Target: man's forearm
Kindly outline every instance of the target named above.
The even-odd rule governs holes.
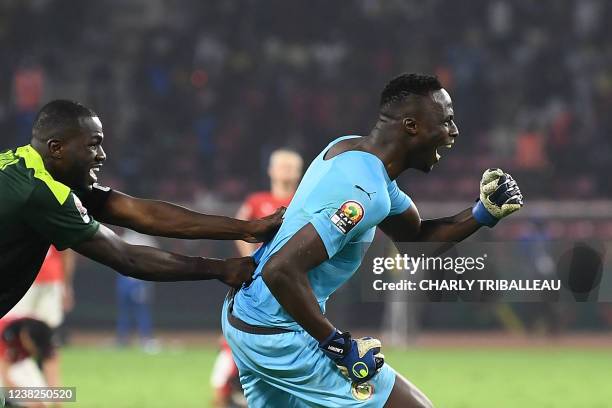
[[[421,221],[420,229],[415,241],[424,242],[459,242],[476,232],[481,226],[473,217],[471,207],[453,216],[436,219],[425,220]]]
[[[320,308],[308,281],[306,273],[286,270],[281,268],[276,269],[272,263],[272,268],[264,267],[263,279],[273,295],[290,316],[292,316],[299,325],[314,338],[318,341],[322,341],[326,339],[335,328],[325,317],[321,312]]]
[[[122,274],[145,280],[165,282],[172,281],[218,279],[231,286],[236,287],[248,280],[255,269],[255,265],[252,258],[210,259],[180,255],[155,248],[137,245],[131,245],[125,242],[106,226],[101,225],[94,236],[72,248],[77,252],[105,265],[109,266]]]
[[[160,281],[203,280],[225,278],[229,270],[227,266],[228,261],[184,256],[145,246],[131,245],[122,240],[104,225],[100,225],[99,229],[93,237],[73,248],[75,250],[83,255],[112,268],[123,274],[145,280]]]
[[[202,280],[221,279],[226,272],[226,261],[221,259],[184,256],[144,246],[128,245],[128,249],[120,263],[116,265],[115,269],[121,273],[136,278],[151,281],[171,281]]]
[[[108,222],[124,226],[144,234],[183,239],[214,239],[237,240],[250,239],[250,225],[248,221],[239,220],[228,217],[202,214],[177,205],[161,201],[138,199],[133,198],[130,203],[134,208],[131,214],[139,214],[139,216],[122,216],[108,217]]]

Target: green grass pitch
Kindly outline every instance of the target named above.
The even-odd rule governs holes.
[[[612,350],[550,349],[506,349],[491,349],[474,350],[458,349],[443,349],[385,350],[386,359],[395,369],[405,375],[425,392],[438,408],[612,408]],[[211,392],[209,384],[210,372],[216,349],[209,347],[166,350],[156,355],[148,355],[136,349],[117,350],[113,349],[71,347],[62,350],[63,378],[65,386],[77,386],[77,402],[64,404],[65,408],[76,407],[152,408],[163,407],[200,408],[210,406]]]

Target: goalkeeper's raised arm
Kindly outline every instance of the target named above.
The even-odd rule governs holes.
[[[508,174],[499,169],[487,169],[484,173],[480,183],[480,191],[479,198],[473,207],[468,208],[453,216],[435,219],[421,220],[418,210],[415,204],[399,215],[387,217],[379,226],[391,239],[397,242],[460,242],[475,232],[482,226],[493,227],[501,219],[519,210],[523,205],[523,196],[515,180]]]

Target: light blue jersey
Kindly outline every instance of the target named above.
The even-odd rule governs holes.
[[[358,151],[347,151],[327,160],[322,159],[329,148],[340,140],[358,136],[347,136],[335,140],[310,164],[285,215],[285,220],[273,240],[261,248],[256,255],[259,261],[253,282],[235,295],[233,301],[227,299],[223,307],[222,327],[240,373],[240,380],[250,408],[354,407],[367,408],[379,408],[384,406],[393,387],[396,374],[387,363],[370,381],[358,386],[353,384],[318,347],[318,342],[302,329],[275,299],[262,279],[262,272],[267,261],[298,231],[309,222],[313,225],[324,243],[329,259],[307,273],[310,283],[322,311],[329,296],[351,277],[360,264],[366,251],[373,239],[376,225],[388,216],[401,213],[410,207],[412,201],[389,178],[382,162],[375,155]],[[277,334],[255,334],[230,323],[229,313],[250,325],[289,329],[285,332]]]
[[[321,308],[325,313],[325,303],[331,294],[349,279],[358,268],[375,234],[375,227],[388,216],[404,212],[412,203],[409,197],[397,187],[396,182],[390,180],[383,164],[378,157],[363,151],[347,151],[324,161],[324,155],[332,145],[342,140],[360,136],[345,136],[335,140],[314,159],[305,174],[286,212],[284,222],[272,241],[262,247],[256,255],[259,261],[253,282],[239,291],[234,300],[234,315],[253,325],[281,327],[296,330],[302,329],[284,310],[271,293],[262,278],[262,271],[268,259],[275,253],[298,231],[308,223],[313,224],[325,246],[329,259],[308,273],[309,281]]]

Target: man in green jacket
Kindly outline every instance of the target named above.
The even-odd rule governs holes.
[[[0,317],[5,315],[27,291],[37,274],[51,243],[60,250],[70,248],[123,274],[145,280],[166,281],[218,279],[231,286],[238,286],[249,279],[254,268],[253,260],[249,257],[223,260],[183,256],[144,246],[129,245],[98,221],[132,229],[145,234],[184,239],[222,239],[260,242],[272,236],[282,221],[283,208],[267,218],[248,222],[225,217],[204,215],[170,203],[136,198],[97,184],[97,175],[106,157],[102,145],[104,137],[101,121],[92,110],[76,102],[56,99],[44,106],[35,119],[30,144],[0,153]]]

